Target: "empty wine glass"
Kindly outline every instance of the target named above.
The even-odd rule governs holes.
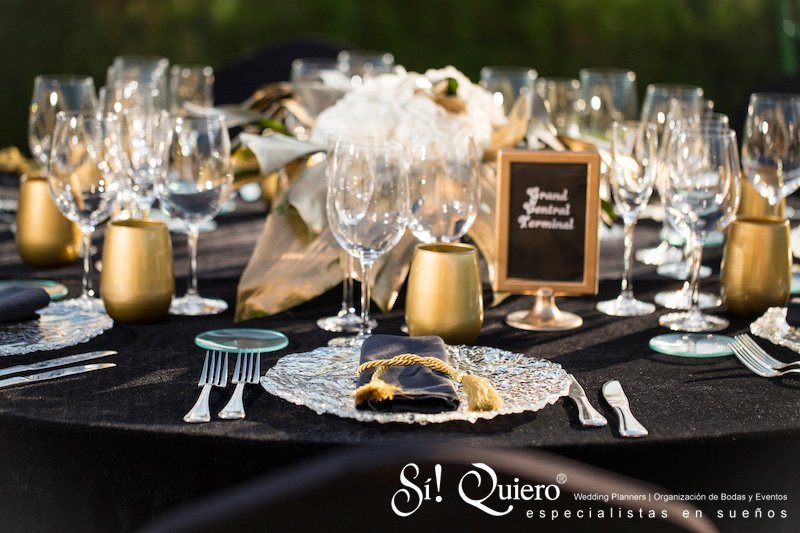
[[[202,107],[213,107],[214,69],[207,65],[173,65],[170,69],[169,90],[170,113],[186,113],[185,104],[189,103]]]
[[[363,50],[342,50],[337,57],[339,69],[350,77],[350,83],[355,88],[360,87],[366,79],[382,74],[390,73],[394,66],[394,58],[393,54],[386,52]]]
[[[158,56],[136,55],[123,55],[115,58],[111,66],[107,69],[106,92],[107,111],[120,112],[124,109],[134,108],[138,111],[158,111],[167,109],[168,99],[168,74],[169,62],[166,58]]]
[[[663,153],[666,148],[671,126],[674,122],[675,118],[672,123],[668,120],[671,109],[682,109],[674,107],[683,105],[684,116],[688,106],[690,115],[700,114],[703,101],[703,90],[699,87],[690,85],[670,84],[652,84],[647,87],[641,114],[641,121],[657,124],[660,148],[659,152]],[[658,246],[639,250],[635,256],[638,261],[651,265],[661,265],[675,262],[680,260],[680,252],[670,244],[666,237],[669,233],[670,229],[666,216],[664,214],[662,225],[662,239]],[[656,183],[662,213],[665,213],[663,186],[666,180],[660,171]]]
[[[652,192],[656,174],[656,164],[657,130],[655,125],[636,121],[613,123],[611,140],[612,162],[610,173],[610,181],[616,207],[624,222],[625,234],[624,269],[620,295],[614,299],[597,303],[597,310],[613,316],[639,316],[649,314],[655,311],[655,305],[636,300],[633,293],[631,276],[634,229],[639,215],[646,205]]]
[[[537,77],[537,71],[529,67],[507,66],[486,66],[480,70],[480,85],[490,92],[495,106],[503,109],[505,115],[509,114],[514,104],[519,97],[531,98],[534,91],[534,82]]]
[[[73,76],[69,75],[59,76],[39,75],[34,80],[34,85],[29,114],[28,138],[30,151],[44,172],[47,172],[52,138],[59,112],[91,112],[96,108],[97,104],[93,79],[87,76]]]
[[[564,78],[550,77],[536,79],[534,84],[536,97],[540,101],[548,121],[555,126],[557,134],[575,137],[579,135],[579,125],[577,111],[577,106],[581,96],[581,88],[579,80],[571,78]]]
[[[692,243],[692,305],[688,311],[669,313],[660,317],[659,324],[676,331],[695,332],[719,331],[729,326],[725,318],[703,314],[699,307],[699,271],[704,243],[710,232],[723,230],[735,217],[739,195],[739,162],[735,131],[701,131],[681,129],[671,140],[667,150],[668,181],[666,189],[668,214],[676,223],[686,227]],[[650,344],[654,349],[675,355],[697,355],[699,340],[708,345],[716,345],[717,351],[723,351],[730,339],[726,337],[705,335],[662,335],[650,340]]]
[[[783,93],[753,93],[750,98],[747,116],[745,122],[742,149],[742,161],[745,174],[756,190],[773,206],[800,187],[800,95]]]
[[[371,270],[375,261],[399,242],[406,230],[408,206],[408,186],[407,177],[403,164],[403,148],[399,143],[377,139],[339,140],[333,150],[333,156],[328,164],[332,166],[328,178],[327,206],[328,218],[333,235],[342,248],[360,261],[362,269],[362,324],[358,335],[353,338],[352,345],[359,346],[371,333],[369,309],[371,297]]]
[[[409,228],[417,239],[425,243],[448,243],[456,241],[466,234],[477,216],[480,193],[480,170],[477,149],[471,136],[451,137],[423,137],[410,141],[407,158],[409,190]]]
[[[636,75],[632,70],[616,68],[583,68],[579,73],[582,97],[579,108],[581,118],[580,125],[580,133],[587,136],[608,139],[614,121],[632,120],[636,117],[638,105],[636,87]]]
[[[292,62],[290,79],[293,89],[314,119],[323,110],[332,105],[346,93],[351,87],[349,77],[335,58],[298,58]]]
[[[197,274],[197,248],[200,226],[214,218],[219,212],[231,188],[233,176],[230,154],[230,140],[222,115],[187,115],[172,118],[171,139],[167,172],[157,175],[155,181],[155,191],[160,203],[170,216],[183,220],[187,228],[190,265],[190,279],[186,294],[182,297],[174,299],[170,308],[170,314],[192,316],[212,315],[226,310],[228,306],[224,300],[201,297],[198,291]]]
[[[107,218],[114,206],[121,172],[117,150],[118,123],[116,116],[77,112],[60,112],[57,117],[52,140],[47,177],[51,193],[58,208],[66,218],[78,224],[83,235],[84,257],[81,302],[88,309],[103,310],[102,301],[94,295],[91,277],[91,242],[93,233],[97,226]]]

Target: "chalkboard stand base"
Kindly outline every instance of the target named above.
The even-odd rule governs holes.
[[[557,307],[552,289],[542,288],[537,290],[533,307],[530,311],[518,311],[507,315],[506,322],[509,326],[519,329],[535,331],[558,331],[579,328],[583,323],[582,318],[575,314],[562,311]]]

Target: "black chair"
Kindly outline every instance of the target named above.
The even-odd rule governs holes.
[[[540,452],[505,449],[472,448],[454,445],[351,448],[311,460],[187,505],[158,520],[145,529],[145,533],[171,533],[233,531],[242,532],[286,529],[290,531],[375,529],[380,531],[453,530],[473,531],[499,527],[543,531],[588,531],[606,530],[625,531],[716,531],[715,526],[689,503],[625,499],[615,495],[664,494],[668,491],[553,455]],[[609,500],[576,501],[574,494],[609,495]],[[646,518],[651,510],[657,518]]]
[[[274,45],[235,59],[228,63],[215,68],[215,104],[235,104],[244,101],[258,88],[267,82],[285,81],[289,79],[292,61],[297,58],[306,57],[335,58],[344,47],[342,44],[321,40],[300,40]]]

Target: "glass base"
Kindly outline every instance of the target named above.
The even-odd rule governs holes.
[[[87,311],[103,314],[107,313],[102,299],[94,296],[82,295],[72,300],[75,302],[83,309]]]
[[[649,342],[649,347],[653,350],[663,354],[682,357],[720,357],[732,355],[732,351],[729,346],[735,340],[727,336],[711,334],[664,334],[652,338]]]
[[[317,320],[316,324],[320,329],[331,332],[342,333],[355,333],[359,331],[361,327],[361,320],[360,316],[354,313],[341,313],[334,316],[325,317]],[[370,322],[371,329],[377,327],[377,323],[373,318]]]
[[[186,295],[182,297],[173,299],[169,311],[170,314],[184,316],[205,316],[218,314],[223,312],[228,309],[228,305],[225,301],[220,299],[206,298],[196,295]]]
[[[698,312],[689,312],[681,312],[669,313],[661,316],[659,320],[660,325],[675,331],[696,332],[715,331],[719,331],[728,327],[729,323],[726,319],[712,315],[708,315]]]
[[[677,262],[681,260],[683,256],[682,252],[678,249],[673,247],[666,241],[662,241],[657,247],[637,250],[635,254],[636,260],[645,264],[652,265],[660,265]]]
[[[332,347],[360,348],[363,343],[370,335],[368,333],[363,335],[356,335],[348,337],[337,337],[329,340],[327,344]]]
[[[691,276],[687,264],[681,261],[682,262],[675,263],[663,264],[657,268],[657,274],[663,276],[681,280],[687,280]],[[699,275],[700,279],[708,278],[712,273],[711,267],[701,265]]]
[[[653,313],[656,308],[653,304],[637,300],[633,298],[621,295],[612,300],[604,301],[597,303],[596,308],[598,311],[611,316],[641,316]]]
[[[678,289],[680,290],[664,291],[658,292],[654,298],[655,303],[666,308],[676,310],[688,310],[691,306],[691,290],[687,289]],[[722,300],[719,295],[708,293],[699,293],[699,305],[700,309],[708,309],[718,307],[722,304]]]

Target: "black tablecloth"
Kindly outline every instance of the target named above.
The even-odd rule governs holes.
[[[595,405],[612,421],[614,416],[599,394],[600,386],[609,379],[621,380],[636,415],[650,430],[650,437],[637,441],[621,439],[614,428],[580,429],[572,403],[562,401],[537,413],[514,415],[486,421],[419,426],[362,423],[316,413],[268,394],[258,387],[245,388],[244,401],[248,416],[242,421],[189,425],[180,420],[195,401],[204,351],[194,346],[193,337],[204,330],[232,325],[232,311],[213,317],[173,317],[152,325],[119,325],[83,345],[58,351],[10,357],[7,364],[39,360],[86,350],[117,349],[116,369],[0,391],[0,473],[0,512],[3,521],[23,529],[48,530],[114,531],[134,529],[183,501],[338,446],[431,441],[477,446],[539,447],[684,492],[699,490],[796,492],[795,468],[776,467],[800,445],[800,380],[757,378],[733,358],[687,359],[658,355],[647,348],[649,338],[666,330],[657,325],[662,309],[646,317],[618,318],[605,316],[593,308],[598,299],[612,298],[619,290],[619,279],[603,279],[598,297],[559,298],[561,308],[582,315],[585,324],[578,330],[563,332],[525,332],[504,325],[505,314],[531,306],[530,297],[513,297],[488,312],[478,343],[557,361],[580,380]],[[261,228],[262,215],[242,210],[222,219],[218,231],[200,236],[201,293],[234,302],[237,279]],[[290,337],[289,347],[264,357],[262,372],[286,353],[313,350],[333,336],[316,328],[315,319],[338,310],[340,289],[334,289],[316,300],[276,316],[248,321],[239,325],[277,329]],[[0,273],[4,277],[49,277],[67,282],[74,295],[80,278],[77,265],[54,271],[38,271],[21,265],[8,232],[0,243]],[[638,297],[650,301],[656,291],[678,285],[639,265],[634,285]],[[402,321],[402,299],[396,311],[378,317],[377,332],[399,334]],[[616,272],[622,247],[618,239],[603,242],[604,272]],[[176,273],[184,272],[184,237],[175,235]],[[229,398],[230,390],[211,393],[211,411],[216,414]],[[745,331],[750,322],[721,311],[732,323],[727,335]],[[642,227],[637,236],[638,245],[652,244],[656,226]],[[720,249],[709,249],[706,262],[718,269]],[[709,290],[719,290],[716,276],[702,285]],[[791,352],[773,348],[775,355],[788,357]],[[770,462],[768,468],[755,461],[756,456]]]

